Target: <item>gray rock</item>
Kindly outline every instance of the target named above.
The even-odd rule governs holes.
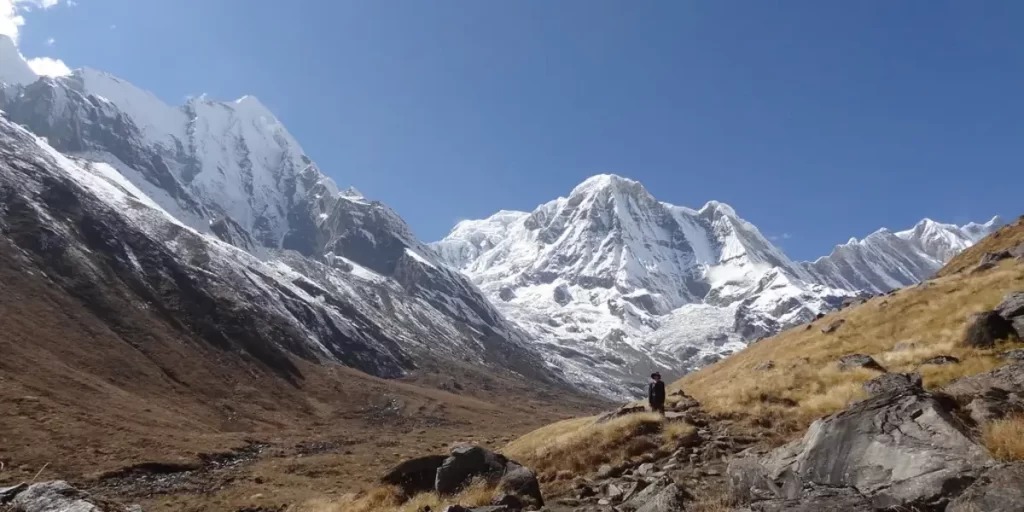
[[[623,496],[625,495],[625,491],[620,487],[614,483],[609,483],[605,488],[604,494],[610,501],[616,502],[622,500]]]
[[[992,347],[998,341],[1007,339],[1016,334],[1015,328],[1011,322],[993,310],[972,315],[968,322],[968,326],[963,343],[969,346],[981,348]]]
[[[1000,358],[1007,359],[1015,361],[1024,361],[1024,349],[1012,349],[1004,352],[999,355]]]
[[[53,481],[49,482],[36,483],[16,494],[11,502],[11,507],[18,512],[104,512],[101,508],[87,500],[86,494],[72,487],[66,481]]]
[[[871,396],[909,389],[922,389],[922,377],[918,374],[892,373],[885,373],[864,383],[864,388]]]
[[[608,464],[602,464],[599,468],[595,475],[596,479],[605,479],[615,477],[622,472],[617,468],[612,466]]]
[[[407,460],[397,465],[381,478],[382,483],[399,487],[408,497],[423,492],[430,492],[435,490],[437,471],[445,461],[447,457],[443,455],[433,455]]]
[[[836,331],[845,323],[845,319],[838,319],[831,322],[821,329],[822,333],[826,334],[830,334]]]
[[[28,484],[23,483],[8,487],[0,487],[0,504],[5,503],[14,497],[18,493],[22,491],[28,487]]]
[[[502,492],[513,494],[521,499],[526,503],[541,507],[545,506],[538,479],[535,472],[513,461],[507,461],[505,471],[498,483],[498,487]]]
[[[1010,465],[996,467],[987,472],[949,505],[945,512],[1024,512],[1024,464],[1017,463]]]
[[[435,475],[435,489],[439,494],[447,495],[456,493],[475,477],[482,477],[492,480],[496,480],[504,474],[507,461],[505,457],[480,447],[468,445],[459,445],[451,449],[450,454],[437,469]]]
[[[839,359],[838,366],[840,371],[847,371],[858,368],[863,368],[885,372],[887,370],[874,360],[871,356],[863,354],[851,354],[843,356]]]
[[[913,342],[899,342],[893,346],[893,351],[903,351],[912,349],[917,347],[917,343]]]
[[[656,468],[653,463],[644,463],[637,468],[636,473],[641,476],[647,476],[654,472]]]
[[[966,409],[975,423],[982,424],[1016,414],[1024,413],[1024,399],[1016,393],[1012,393],[1000,388],[991,388],[971,401]]]
[[[827,488],[851,488],[878,508],[899,507],[938,509],[977,478],[993,461],[986,451],[973,440],[954,412],[955,401],[914,389],[907,389],[875,396],[854,404],[846,410],[815,422],[801,440],[779,448],[762,457],[749,454],[732,461],[728,470],[732,497],[742,504],[773,500],[801,500]]]
[[[955,357],[946,355],[940,355],[925,360],[920,363],[923,365],[938,365],[957,364],[961,363],[959,359]]]
[[[1001,250],[1003,251],[988,252],[983,255],[979,260],[978,266],[993,264],[993,265],[1000,261],[1012,258],[1012,254],[1007,250]]]
[[[1012,393],[1016,393],[1024,396],[1024,363],[1015,361],[985,373],[959,379],[943,388],[944,392],[955,397],[962,403],[967,402],[993,388],[997,388]]]
[[[636,512],[678,512],[685,510],[685,502],[690,496],[682,489],[675,484],[671,483],[665,487],[656,495],[637,510]]]
[[[867,499],[852,488],[831,488],[823,487],[811,489],[799,499],[794,500],[774,499],[755,503],[748,508],[738,510],[738,512],[746,511],[751,512],[871,512],[876,510]]]
[[[512,510],[522,510],[526,507],[522,500],[517,496],[510,494],[501,494],[493,499],[491,503],[492,506],[504,506]]]
[[[631,496],[623,503],[618,508],[624,512],[634,512],[653,500],[667,487],[673,483],[667,478],[659,478],[650,483]]]
[[[754,368],[755,371],[768,371],[774,369],[775,365],[774,361],[770,360],[759,362]]]
[[[995,311],[1005,318],[1010,319],[1020,316],[1024,316],[1024,291],[1020,291],[1018,292],[1013,292],[1004,297],[1003,301],[995,308]]]

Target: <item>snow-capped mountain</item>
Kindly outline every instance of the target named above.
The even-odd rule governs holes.
[[[531,333],[552,363],[580,381],[602,382],[607,393],[629,393],[629,385],[654,368],[675,375],[737,350],[750,341],[809,320],[840,305],[845,299],[919,281],[932,273],[944,261],[993,228],[998,221],[961,228],[927,222],[912,230],[893,235],[901,244],[888,244],[893,261],[866,262],[845,274],[846,263],[834,255],[812,264],[792,261],[729,206],[713,200],[697,210],[659,202],[638,182],[612,175],[598,175],[584,181],[567,196],[542,205],[532,212],[502,211],[487,219],[460,222],[445,239],[431,246],[450,266],[461,269],[495,301],[501,310]],[[851,245],[880,251],[872,241]]]
[[[39,268],[57,282],[63,270],[72,269],[85,280],[108,272],[133,285],[142,302],[165,308],[183,326],[205,325],[210,315],[180,307],[190,301],[213,305],[222,322],[227,315],[233,334],[215,332],[223,326],[201,330],[211,343],[240,343],[260,356],[279,358],[285,353],[305,358],[335,360],[377,375],[394,378],[426,363],[468,365],[556,384],[566,382],[547,368],[516,325],[510,323],[464,275],[445,266],[393,210],[350,189],[342,191],[318,169],[274,116],[252,96],[225,104],[201,96],[174,108],[127,82],[101,72],[82,68],[65,77],[29,79],[7,67],[0,68],[0,150],[5,156],[0,175],[0,224],[14,245],[45,260],[47,247],[74,261]],[[0,49],[1,62],[21,60],[12,44]],[[53,238],[37,244],[31,240],[34,231]],[[52,197],[62,197],[69,205],[53,203]]]
[[[925,218],[910,230],[896,232],[882,228],[861,240],[851,239],[848,243],[837,246],[830,255],[804,265],[817,281],[835,287],[847,289],[858,289],[879,293],[916,283],[938,271],[949,259],[986,236],[1002,224],[1001,218],[995,217],[984,224],[972,223],[962,226],[940,223]]]

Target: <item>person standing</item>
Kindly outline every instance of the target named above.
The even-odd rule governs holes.
[[[661,378],[660,373],[656,372],[651,375],[652,380],[649,384],[649,391],[648,395],[649,401],[652,411],[656,411],[664,415],[665,413],[665,397],[666,399],[665,385]]]

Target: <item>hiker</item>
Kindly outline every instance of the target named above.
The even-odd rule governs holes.
[[[665,413],[665,407],[664,407],[666,395],[664,382],[662,382],[660,373],[656,372],[651,375],[652,380],[649,384],[649,401],[652,411],[660,412],[663,416]]]

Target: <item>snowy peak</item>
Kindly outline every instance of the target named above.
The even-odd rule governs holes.
[[[937,222],[927,218],[919,222],[911,229],[895,232],[885,228],[880,229],[860,240],[853,238],[845,244],[836,246],[830,255],[803,264],[817,282],[849,290],[863,290],[873,293],[880,293],[916,283],[931,276],[951,258],[998,228],[1002,223],[1001,219],[995,217],[984,224],[972,223],[962,226]]]
[[[0,84],[17,85],[27,85],[36,81],[38,77],[29,66],[18,50],[13,40],[7,35],[0,34]]]

